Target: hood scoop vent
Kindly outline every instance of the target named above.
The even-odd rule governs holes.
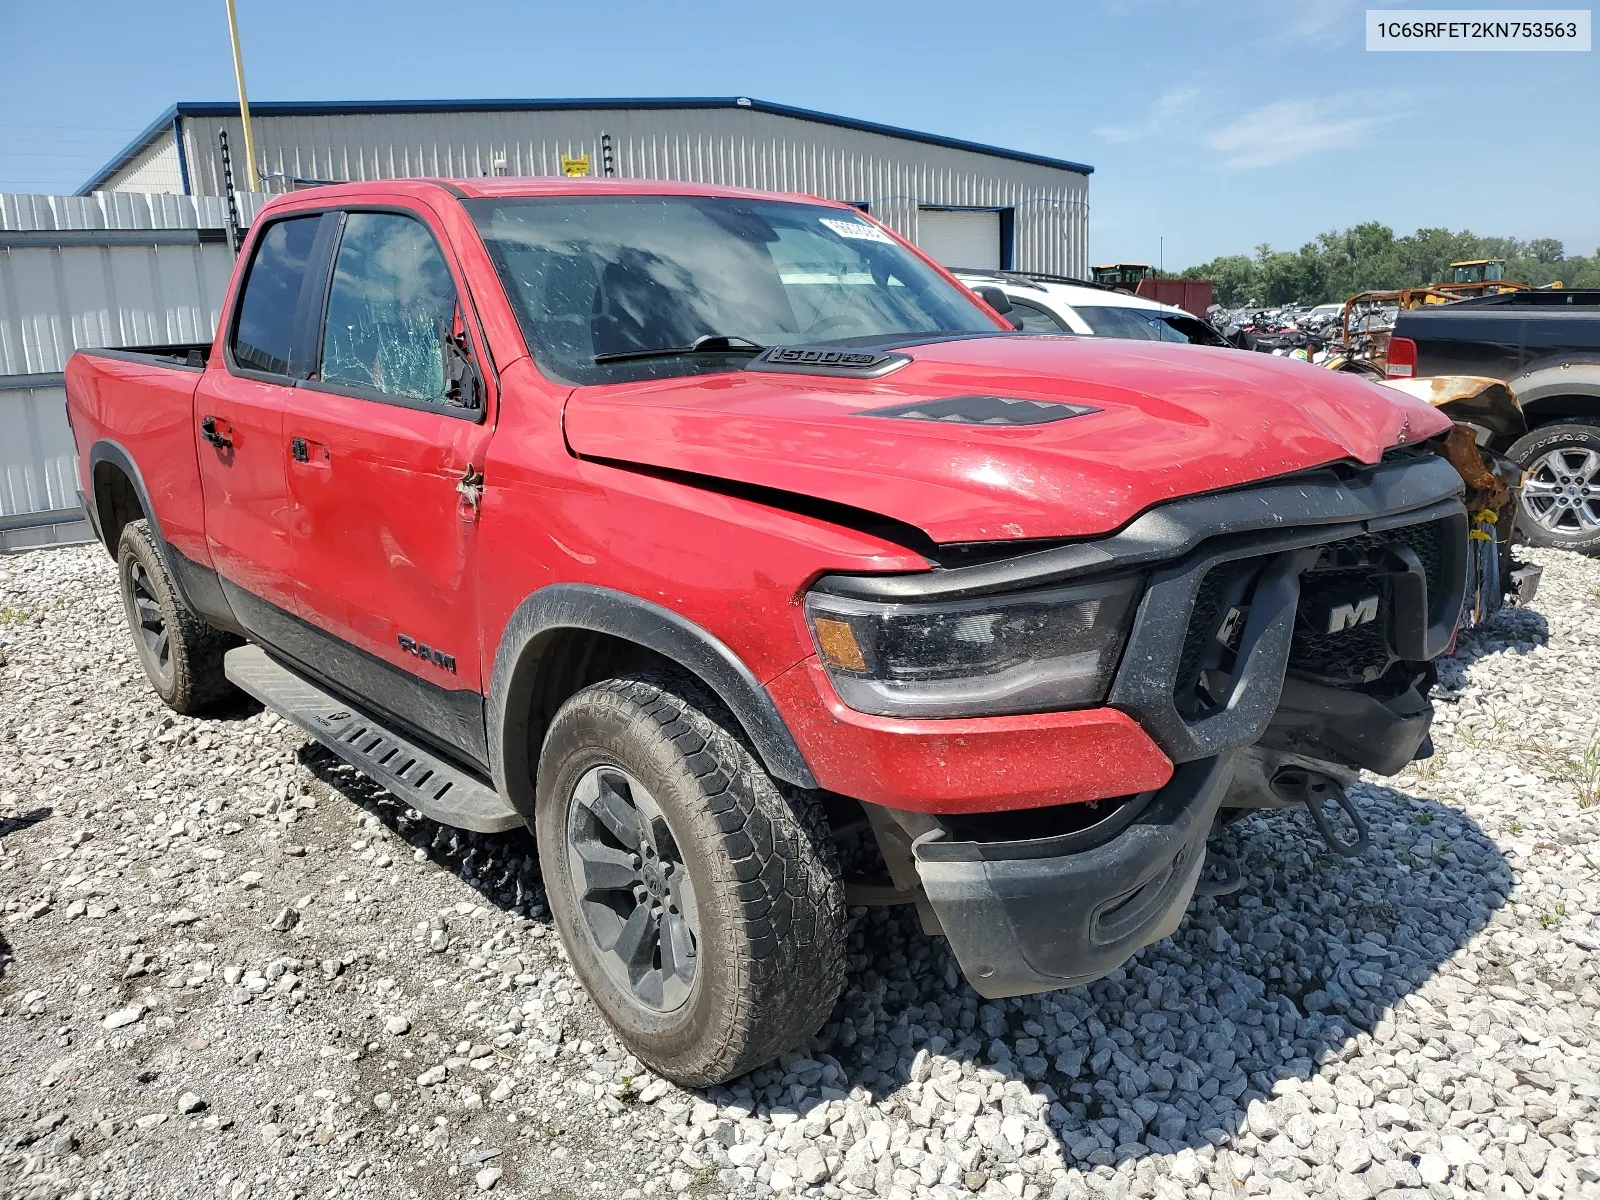
[[[944,423],[990,426],[1030,426],[1050,423],[1101,411],[1095,406],[990,395],[972,394],[863,411],[858,415]]]

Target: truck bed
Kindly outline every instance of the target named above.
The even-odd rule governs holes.
[[[190,560],[204,564],[211,560],[206,545],[196,437],[194,398],[212,348],[208,343],[79,350],[69,358],[65,374],[68,413],[82,458],[80,485],[88,496],[96,495],[95,472],[115,466],[137,481],[147,497],[146,513],[159,514],[160,533],[169,545]]]
[[[209,360],[212,343],[181,343],[114,348],[85,348],[76,353],[92,356],[116,358],[131,361],[147,361],[157,365],[203,370]]]
[[[1562,354],[1592,354],[1600,352],[1600,289],[1509,292],[1451,304],[1400,312],[1393,334],[1417,342],[1417,376],[1461,374],[1510,380],[1537,361]]]

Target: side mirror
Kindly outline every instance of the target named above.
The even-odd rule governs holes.
[[[483,382],[471,355],[470,342],[464,334],[451,334],[443,340],[446,350],[446,399],[448,403],[471,410],[477,410],[483,406]]]
[[[1013,306],[1006,294],[1001,288],[991,285],[983,285],[973,289],[975,293],[996,312],[1003,315],[1010,312]]]

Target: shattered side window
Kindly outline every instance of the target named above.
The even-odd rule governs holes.
[[[445,340],[452,330],[456,306],[455,286],[433,236],[421,222],[401,214],[356,212],[347,215],[330,291],[323,339],[322,380],[418,400],[446,400]]]

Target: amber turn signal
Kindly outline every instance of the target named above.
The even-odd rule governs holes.
[[[836,619],[819,617],[814,619],[813,623],[821,655],[827,664],[833,668],[854,671],[865,671],[867,666],[863,653],[848,622]]]

